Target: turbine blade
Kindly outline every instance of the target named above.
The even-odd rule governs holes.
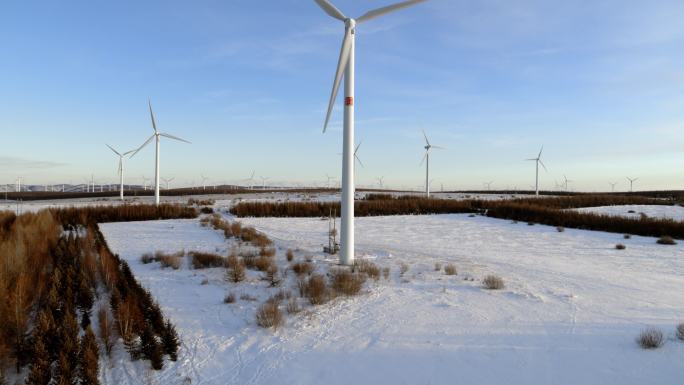
[[[540,158],[542,153],[543,149],[544,146],[542,144],[542,146],[539,153],[537,158]]]
[[[339,20],[344,21],[348,18],[338,9],[331,3],[327,0],[314,0],[328,15]]]
[[[423,2],[428,0],[409,0],[405,1],[391,5],[375,9],[367,12],[355,20],[358,22],[364,22],[391,12],[413,5]]]
[[[114,149],[114,148],[107,144],[105,145],[111,149],[109,150],[111,150],[116,154],[120,156],[122,155]]]
[[[122,154],[122,156],[125,156],[134,152],[136,150],[131,150],[129,151],[128,151]]]
[[[359,157],[355,154],[354,155],[354,156],[361,166],[362,168],[365,167]]]
[[[351,30],[347,28],[345,34],[342,44],[336,73],[335,75],[333,87],[325,121],[323,132],[325,132],[330,119],[333,107],[335,102],[342,78],[348,64],[351,47],[350,41],[351,37]]]
[[[134,156],[141,150],[151,142],[155,137],[154,133],[149,139],[145,142],[136,150],[133,153],[130,157],[131,158]]]
[[[148,98],[148,103],[150,114],[154,132],[156,133],[158,132],[154,115],[151,104],[151,100],[149,99]]]
[[[168,134],[164,133],[160,133],[160,136],[163,136],[172,139],[184,142],[190,144],[192,143],[188,141],[178,137]]]
[[[546,167],[542,161],[541,160],[540,158],[539,160],[538,160],[540,164],[541,164],[544,169],[544,170],[548,172],[547,168]]]
[[[431,146],[424,130],[422,130],[424,137],[425,140],[427,145],[430,146]]]
[[[355,148],[354,153],[355,157],[362,143],[361,141]]]
[[[446,148],[441,146],[431,145],[431,148],[437,149],[446,150]]]
[[[424,156],[419,164],[420,167],[425,161],[427,157],[428,152],[426,151]]]

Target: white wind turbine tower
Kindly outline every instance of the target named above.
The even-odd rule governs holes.
[[[175,178],[171,177],[173,178],[160,178],[165,182],[166,190],[169,190],[169,183],[175,179]]]
[[[248,182],[249,186],[250,191],[251,190],[253,189],[253,185],[255,173],[255,171],[254,169],[250,177],[244,180],[244,181]]]
[[[493,181],[488,181],[490,182],[484,182],[483,185],[487,187],[486,188],[488,191],[491,190],[491,186],[493,183]]]
[[[145,192],[147,189],[147,182],[150,181],[150,178],[147,178],[147,177],[143,175],[142,177],[143,183],[143,188]]]
[[[382,177],[377,177],[376,179],[378,182],[380,190],[381,189],[383,189],[384,185],[384,176],[380,176]]]
[[[205,175],[201,175],[202,182],[203,188],[203,190],[206,190],[206,183],[209,179],[210,178],[203,176]],[[194,183],[193,184],[194,186]]]
[[[569,190],[569,188],[568,184],[573,181],[568,179],[565,174],[564,177],[564,187],[566,192],[570,191]]]
[[[123,154],[114,149],[113,147],[107,144],[105,145],[116,154],[119,158],[118,171],[120,178],[120,198],[123,202],[124,198],[124,160],[123,160],[125,156],[133,152],[133,150],[125,152]]]
[[[618,183],[619,182],[609,182],[609,185],[611,185],[611,192],[615,192],[615,188]]]
[[[327,173],[326,175],[327,181],[326,183],[327,189],[330,189],[330,182],[336,178],[329,176]]]
[[[131,158],[136,154],[143,148],[149,144],[153,139],[156,139],[155,176],[155,204],[159,206],[160,200],[160,139],[162,136],[168,138],[191,144],[189,141],[180,138],[166,133],[159,132],[157,128],[155,119],[151,105],[151,103],[148,99],[148,103],[154,134],[136,150],[131,156]]]
[[[633,192],[633,183],[637,181],[640,178],[635,178],[625,177],[629,180],[630,184],[630,192]]]
[[[16,178],[15,185],[15,192],[21,192],[21,189],[22,177],[20,176]]]
[[[262,181],[262,190],[265,190],[265,184],[266,180],[270,179],[271,178],[267,177],[260,176],[260,178]]]
[[[425,154],[420,164],[421,166],[424,162],[426,165],[426,170],[425,189],[426,197],[430,197],[430,191],[429,168],[429,164],[430,150],[434,148],[435,149],[444,149],[443,147],[432,145],[429,141],[424,130],[423,129],[423,133],[425,140],[426,144],[424,148],[425,148]]]
[[[411,0],[380,8],[370,11],[355,19],[346,16],[327,0],[314,0],[328,15],[345,23],[345,32],[341,48],[331,96],[329,103],[323,131],[325,133],[342,78],[345,77],[343,132],[343,153],[342,178],[340,250],[339,261],[341,265],[352,265],[354,261],[354,226],[353,222],[354,214],[354,157],[353,153],[354,135],[355,44],[356,25],[388,13],[427,0]]]
[[[541,155],[543,150],[543,146],[542,146],[539,153],[537,157],[535,158],[525,159],[528,161],[535,161],[536,165],[536,169],[535,190],[535,195],[539,196],[539,165],[541,164],[545,171],[548,171],[544,164],[541,160]]]

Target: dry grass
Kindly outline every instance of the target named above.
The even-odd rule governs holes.
[[[235,294],[231,292],[232,293],[228,293],[224,298],[224,303],[228,304],[235,303],[237,299],[236,298]]]
[[[383,277],[386,279],[384,280],[389,280],[390,274],[390,268],[388,267],[386,267],[382,269]]]
[[[177,271],[181,266],[182,258],[185,254],[183,252],[179,252],[171,254],[161,253],[163,252],[156,252],[154,258],[160,262],[162,268],[170,267]]]
[[[238,258],[236,255],[232,254],[226,259],[226,266],[228,269],[226,276],[229,281],[236,283],[243,281],[246,277],[246,269],[245,264],[242,259]]]
[[[291,262],[294,258],[294,254],[293,250],[289,249],[288,249],[286,254],[286,258],[288,262]]]
[[[223,256],[212,253],[204,252],[192,251],[188,254],[191,256],[191,264],[193,269],[200,269],[218,267],[223,267],[226,262]]]
[[[636,341],[643,349],[656,349],[662,346],[664,339],[663,333],[659,329],[653,328],[648,328],[643,330],[637,338]]]
[[[268,271],[271,267],[275,265],[273,259],[270,257],[264,256],[260,256],[253,259],[253,267],[260,271],[264,272]]]
[[[491,290],[499,290],[504,288],[504,283],[503,279],[497,276],[493,275],[487,275],[483,280],[483,284],[486,289]]]
[[[240,299],[246,301],[251,301],[249,302],[257,301],[257,299],[256,297],[251,295],[247,293],[243,293],[240,295]]]
[[[407,271],[408,273],[409,268],[408,264],[404,263],[401,263],[400,266],[400,276],[403,276]]]
[[[626,246],[623,244],[618,244],[614,247],[618,250],[622,250],[626,249]]]
[[[672,237],[668,236],[661,236],[657,241],[658,244],[665,245],[675,245],[677,244],[675,240]]]
[[[359,260],[355,262],[355,267],[360,273],[365,274],[370,278],[376,281],[380,280],[381,271],[379,267],[375,263],[365,260]]]
[[[308,262],[297,262],[291,265],[292,270],[299,276],[312,274],[311,273],[313,272],[314,268],[313,264],[312,264]]]
[[[300,312],[301,308],[297,299],[298,298],[290,298],[287,304],[286,309],[289,314],[296,314]]]
[[[361,273],[354,273],[344,268],[331,270],[331,275],[330,280],[332,289],[337,293],[349,296],[357,295],[361,290],[366,279],[365,275]]]
[[[447,264],[444,268],[445,274],[448,275],[457,275],[457,269],[455,265],[453,264]]]
[[[266,278],[272,287],[278,286],[280,284],[281,280],[280,276],[278,274],[278,270],[279,272],[277,265],[273,264],[271,264],[266,271]]]
[[[269,299],[257,309],[256,317],[256,321],[259,326],[265,328],[272,328],[276,329],[281,326],[284,322],[284,317],[281,312],[279,308],[279,302],[274,299]]]
[[[327,284],[326,280],[324,276],[319,274],[317,274],[309,277],[304,283],[303,287],[300,287],[300,291],[304,293],[303,294],[309,301],[313,305],[320,305],[326,303],[330,298],[330,290]]]

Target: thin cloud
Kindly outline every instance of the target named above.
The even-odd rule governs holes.
[[[0,167],[7,168],[12,170],[33,169],[46,169],[60,167],[68,165],[60,162],[47,161],[43,161],[13,157],[4,156],[0,156]]]

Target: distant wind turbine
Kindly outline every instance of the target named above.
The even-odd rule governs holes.
[[[173,178],[160,178],[165,182],[166,186],[166,190],[169,190],[169,183],[175,179],[175,178],[171,177]]]
[[[484,182],[483,185],[487,187],[486,188],[488,191],[491,190],[491,186],[493,182],[494,181],[490,181],[488,182]]]
[[[133,150],[125,152],[123,154],[114,149],[113,147],[108,144],[105,145],[111,150],[119,157],[118,172],[120,179],[120,198],[123,202],[124,198],[124,157],[129,154],[133,152]]]
[[[420,164],[421,166],[424,162],[426,166],[425,189],[426,197],[430,197],[429,168],[430,149],[436,149],[444,149],[443,147],[437,146],[430,143],[424,130],[423,129],[423,133],[426,145],[424,146],[425,150],[425,154]]]
[[[255,173],[255,171],[254,169],[250,177],[250,178],[245,179],[244,181],[248,182],[250,191],[252,188],[253,190],[253,185]]]
[[[142,177],[143,183],[143,188],[146,192],[147,188],[147,182],[150,181],[150,178],[147,178],[147,177],[143,175]]]
[[[160,192],[159,188],[160,182],[160,140],[161,136],[190,144],[190,142],[170,134],[159,132],[157,128],[154,114],[151,105],[151,101],[148,100],[148,103],[150,114],[154,134],[137,149],[131,156],[131,158],[137,154],[141,149],[148,145],[151,141],[156,139],[155,175],[155,204],[159,206],[160,200]]]
[[[411,0],[380,8],[370,11],[355,19],[347,17],[343,13],[327,0],[314,0],[318,5],[330,16],[345,23],[345,33],[340,53],[332,91],[323,130],[325,132],[330,119],[341,81],[345,77],[343,132],[343,153],[342,176],[340,249],[339,262],[343,265],[353,265],[354,259],[354,200],[355,196],[354,171],[354,156],[353,152],[354,134],[355,45],[356,27],[357,23],[361,23],[388,13],[427,0]]]
[[[203,188],[203,190],[206,190],[206,183],[209,179],[210,178],[203,176],[205,175],[201,175],[202,182]],[[193,184],[194,186],[194,183]]]
[[[262,181],[262,190],[265,190],[265,186],[266,180],[270,179],[271,178],[267,177],[260,176],[260,178]]]
[[[611,192],[615,192],[615,188],[618,183],[619,182],[609,182],[609,185],[611,185]]]
[[[626,177],[630,183],[630,192],[633,192],[633,183],[637,181],[640,178],[634,178]]]
[[[382,189],[383,189],[384,185],[384,176],[380,176],[382,177],[377,177],[376,180],[377,180],[379,184],[379,188]]]
[[[546,167],[542,161],[541,162],[541,157],[543,149],[543,146],[542,146],[539,153],[537,157],[535,158],[525,159],[528,161],[535,161],[536,165],[536,170],[535,187],[534,185],[535,191],[535,195],[539,196],[539,165],[541,164],[545,171],[548,171]]]
[[[564,175],[564,183],[565,191],[568,192],[569,190],[568,188],[568,184],[574,181],[570,180]]]

